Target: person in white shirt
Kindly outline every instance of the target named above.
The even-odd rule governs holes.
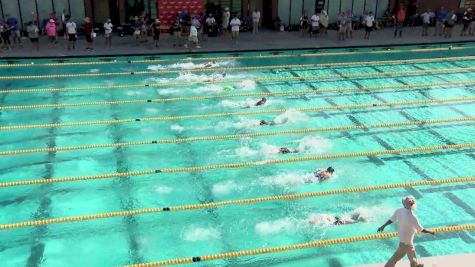
[[[222,27],[223,33],[226,37],[226,34],[228,31],[230,20],[230,12],[228,7],[226,7],[222,15]]]
[[[104,35],[106,42],[106,46],[111,47],[111,40],[112,36],[113,24],[112,24],[110,19],[109,19],[104,23],[103,28],[104,26]]]
[[[253,32],[254,34],[258,32],[259,23],[260,23],[261,14],[259,10],[257,9],[256,9],[252,12],[253,28]]]
[[[191,46],[192,44],[198,49],[202,47],[199,45],[198,36],[198,31],[195,25],[191,25],[190,28],[190,34],[188,40],[190,44],[189,45],[185,44],[184,47],[187,48],[189,47],[191,52]]]
[[[313,16],[312,14],[311,20],[310,18],[312,30],[311,33],[314,34],[315,37],[317,37],[319,32],[320,18],[318,14],[316,12]]]
[[[69,42],[68,43],[68,50],[70,50],[72,44],[72,49],[75,49],[75,43],[77,39],[77,28],[76,23],[72,20],[71,16],[67,15],[66,18],[66,34],[67,32]]]
[[[397,262],[407,255],[409,259],[411,267],[422,267],[423,265],[417,263],[413,240],[416,232],[429,233],[435,236],[435,232],[424,228],[420,224],[418,218],[413,213],[417,206],[414,196],[407,196],[402,199],[403,208],[397,209],[389,220],[376,231],[382,232],[386,226],[392,224],[393,222],[397,222],[398,234],[400,241],[399,247],[386,264],[385,267],[394,267]]]
[[[422,34],[422,36],[428,36],[428,29],[431,23],[432,18],[436,16],[435,15],[429,8],[427,11],[420,15],[423,21]]]
[[[240,19],[236,16],[231,20],[231,22],[230,23],[232,35],[232,41],[233,39],[236,43],[239,36],[239,34],[241,23]]]
[[[364,20],[365,28],[365,34],[364,39],[365,39],[369,40],[370,34],[373,29],[373,27],[375,19],[372,13],[373,12],[369,12],[368,16],[366,16]]]

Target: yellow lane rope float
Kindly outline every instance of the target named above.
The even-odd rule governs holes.
[[[16,89],[0,90],[0,93],[37,93],[52,92],[97,90],[114,89],[120,89],[138,87],[142,88],[147,87],[180,87],[201,84],[205,85],[210,84],[225,84],[242,82],[242,79],[231,79],[229,80],[222,79],[214,81],[199,81],[185,82],[163,83],[150,83],[118,85],[109,85],[89,87],[80,87],[58,88],[45,88],[23,89]],[[343,77],[362,77],[373,76],[396,75],[405,75],[431,72],[438,73],[443,72],[460,71],[459,69],[449,68],[450,69],[427,70],[404,71],[392,72],[370,73],[343,74],[333,75],[317,75],[294,77],[276,77],[254,78],[248,79],[255,82],[289,81],[303,81],[315,79],[327,79]]]
[[[28,149],[9,151],[0,151],[0,156],[14,155],[47,152],[54,152],[80,150],[104,148],[135,146],[157,144],[179,143],[201,141],[215,141],[255,137],[297,134],[304,134],[322,132],[355,130],[362,129],[399,127],[415,125],[422,125],[446,123],[457,122],[470,122],[475,120],[475,117],[469,117],[465,118],[457,118],[433,120],[424,120],[404,122],[387,123],[363,125],[357,125],[334,127],[307,129],[280,131],[254,133],[230,135],[194,137],[175,139],[169,139],[146,141],[141,141],[117,143],[103,144],[77,146],[48,148]]]
[[[162,266],[184,264],[222,259],[226,259],[273,253],[277,253],[287,251],[305,249],[314,247],[325,246],[348,243],[381,239],[385,239],[397,237],[397,232],[392,232],[390,233],[381,233],[341,238],[327,240],[315,241],[291,245],[256,249],[230,252],[184,258],[174,259],[154,262],[126,265],[123,267],[147,267]],[[475,224],[452,226],[433,228],[432,230],[437,233],[471,230],[475,230]]]
[[[112,101],[85,102],[79,103],[46,104],[30,105],[4,106],[0,106],[0,110],[13,110],[30,109],[51,108],[74,107],[92,106],[101,105],[116,105],[133,104],[156,103],[184,101],[201,101],[215,99],[220,99],[244,97],[257,97],[306,94],[314,94],[330,92],[340,92],[363,91],[370,91],[394,89],[411,89],[421,87],[426,87],[421,89],[435,90],[430,87],[454,85],[468,85],[475,84],[475,81],[464,81],[460,82],[427,83],[423,84],[401,85],[374,86],[361,88],[356,88],[352,87],[348,88],[337,88],[313,90],[286,91],[280,92],[268,92],[250,93],[228,94],[213,95],[207,96],[183,97],[171,98],[149,99],[124,100]],[[450,89],[442,87],[434,89]]]
[[[475,177],[460,177],[437,180],[430,180],[382,185],[358,187],[324,191],[293,194],[272,196],[254,198],[230,200],[198,204],[194,204],[146,209],[123,211],[68,217],[47,219],[43,220],[22,222],[0,225],[0,230],[43,225],[71,222],[92,220],[116,217],[130,216],[144,214],[202,209],[206,209],[224,206],[239,205],[246,205],[265,202],[278,201],[286,201],[298,199],[311,198],[332,195],[353,193],[380,190],[385,190],[397,188],[411,187],[433,185],[475,182]]]
[[[290,109],[274,109],[272,110],[263,110],[251,111],[218,113],[208,114],[202,114],[178,116],[158,117],[126,119],[115,120],[93,121],[74,122],[43,124],[20,125],[10,126],[0,126],[0,131],[29,129],[40,128],[65,127],[77,126],[96,125],[106,125],[135,122],[156,121],[170,121],[192,119],[205,119],[222,117],[241,116],[282,113],[287,111]],[[329,106],[302,108],[294,108],[293,110],[304,112],[329,110],[348,109],[356,109],[365,108],[382,107],[406,105],[413,105],[456,102],[471,101],[475,100],[475,97],[465,97],[463,98],[439,99],[426,100],[408,101],[381,103],[358,104],[354,105]]]
[[[119,76],[142,75],[153,75],[177,73],[183,72],[180,70],[158,70],[156,71],[138,71],[116,72],[92,73],[62,74],[40,75],[31,75],[9,76],[0,76],[0,80],[41,79],[64,78],[91,77]],[[292,65],[280,65],[258,66],[234,67],[206,69],[189,69],[188,72],[195,72],[199,73],[206,72],[215,72],[238,71],[252,71],[257,70],[288,69],[305,68],[318,66],[318,64],[296,64]],[[462,71],[475,69],[471,67],[465,68],[432,69],[428,70],[407,71],[397,72],[402,74],[411,73],[434,73],[448,71]],[[340,75],[330,75],[337,77],[354,77],[355,74],[342,74]],[[388,75],[389,72],[376,72],[372,75]],[[368,72],[363,74],[368,75]]]
[[[103,65],[122,64],[145,63],[174,62],[174,63],[181,62],[204,61],[232,60],[251,59],[266,59],[279,58],[302,57],[320,57],[329,56],[348,55],[371,54],[386,54],[409,53],[431,52],[440,51],[448,51],[465,50],[475,48],[472,46],[468,46],[466,47],[458,47],[436,48],[401,50],[392,50],[370,51],[334,52],[312,53],[287,54],[279,55],[266,55],[244,56],[235,56],[213,57],[204,57],[177,59],[157,59],[137,60],[117,61],[119,60],[101,61],[69,62],[53,63],[37,63],[33,62],[29,63],[9,64],[0,64],[0,67],[24,67],[47,66],[65,66],[88,65]]]
[[[244,168],[244,167],[292,163],[296,162],[317,161],[321,160],[358,157],[405,153],[409,153],[441,150],[454,149],[471,148],[475,146],[475,143],[463,143],[465,144],[448,145],[421,147],[375,151],[371,151],[337,154],[318,155],[301,157],[290,158],[269,160],[237,163],[210,165],[187,167],[149,170],[126,172],[113,173],[96,175],[81,176],[60,178],[49,178],[32,180],[28,180],[5,182],[0,183],[0,187],[9,187],[27,185],[44,184],[79,181],[86,180],[94,180],[114,178],[122,178],[136,176],[149,175],[163,173],[169,173],[194,172],[210,170]]]

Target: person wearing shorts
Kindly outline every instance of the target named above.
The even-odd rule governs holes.
[[[473,9],[469,8],[464,12],[462,19],[463,24],[463,28],[461,34],[461,36],[466,36],[470,34],[470,24],[473,20],[473,15],[472,10]]]
[[[72,20],[71,16],[67,15],[66,18],[66,32],[68,35],[68,50],[72,49],[75,49],[75,43],[77,39],[77,28],[76,23]]]
[[[155,42],[155,47],[157,48],[159,47],[158,42],[159,44],[160,32],[160,20],[157,18],[153,24],[152,22],[152,30],[153,38]]]
[[[18,44],[20,48],[22,46],[20,30],[18,20],[14,17],[9,14],[7,14],[7,20],[6,22],[10,29],[10,34],[13,38],[14,45],[15,44],[19,43]]]
[[[190,34],[188,39],[189,43],[189,45],[185,44],[185,48],[188,48],[188,46],[191,52],[192,48],[191,45],[193,44],[197,49],[201,48],[199,44],[198,37],[198,32],[195,26],[193,25],[191,25],[190,28]]]
[[[84,25],[84,32],[86,39],[87,45],[86,50],[88,50],[92,51],[93,49],[93,26],[91,22],[89,17],[85,17],[84,20],[85,24]]]
[[[429,9],[421,15],[422,20],[423,20],[422,34],[423,38],[424,36],[428,36],[428,29],[430,25],[432,18],[436,15]]]
[[[301,36],[304,36],[304,34],[307,30],[308,32],[309,25],[309,21],[308,16],[305,12],[300,19],[300,26]]]
[[[455,11],[451,11],[448,15],[444,23],[445,28],[444,31],[444,37],[447,38],[451,38],[452,36],[452,34],[453,28],[457,19],[457,15],[453,12]]]
[[[181,28],[178,20],[171,26],[170,31],[170,33],[173,37],[173,47],[181,46],[180,42],[181,38]]]
[[[319,14],[315,13],[311,18],[311,34],[312,34],[316,37],[317,37],[319,33],[320,19]]]
[[[113,24],[111,23],[111,19],[108,19],[104,24],[103,26],[104,30],[105,44],[110,48],[111,48],[112,34],[113,28]]]
[[[370,35],[373,29],[375,19],[372,13],[373,12],[369,12],[369,13],[365,18],[365,22],[364,20],[365,26],[365,34],[364,39],[370,40],[369,39]]]
[[[37,26],[35,21],[31,21],[28,23],[27,30],[28,36],[31,42],[33,47],[35,50],[39,50],[39,31],[38,26]]]
[[[338,40],[345,40],[346,30],[347,25],[348,23],[346,20],[346,16],[344,12],[342,12],[338,17],[338,21],[337,23],[338,27],[338,31],[337,36],[338,34]]]

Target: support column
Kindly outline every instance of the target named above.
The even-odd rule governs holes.
[[[85,11],[85,15],[91,19],[92,21],[94,18],[94,13],[92,0],[84,0]]]
[[[125,23],[126,18],[125,17],[125,1],[128,1],[126,0],[118,0],[119,17],[119,19],[121,24]]]
[[[242,3],[243,14],[241,14],[245,17],[250,15],[249,10],[249,0],[243,0]]]

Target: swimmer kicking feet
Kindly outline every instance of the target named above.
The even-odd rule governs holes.
[[[216,61],[211,61],[203,65],[204,68],[209,68],[214,66],[215,64],[216,66]]]
[[[279,154],[288,154],[295,153],[299,153],[299,151],[297,150],[293,150],[293,151],[286,147],[281,147],[279,150]]]
[[[251,108],[253,106],[261,106],[265,105],[266,101],[267,103],[267,98],[263,97],[262,99],[257,102],[253,105],[249,105],[248,103],[247,105],[240,107],[243,108]]]
[[[264,120],[261,120],[259,124],[261,126],[271,126],[277,124],[273,122],[268,122]]]
[[[360,213],[358,212],[353,212],[350,217],[346,216],[338,217],[340,216],[334,216],[332,224],[335,225],[353,224],[355,223],[362,222],[366,222],[367,220],[366,218],[362,217]],[[322,218],[316,217],[313,218],[311,218],[308,222],[311,224],[315,224],[320,222]]]

